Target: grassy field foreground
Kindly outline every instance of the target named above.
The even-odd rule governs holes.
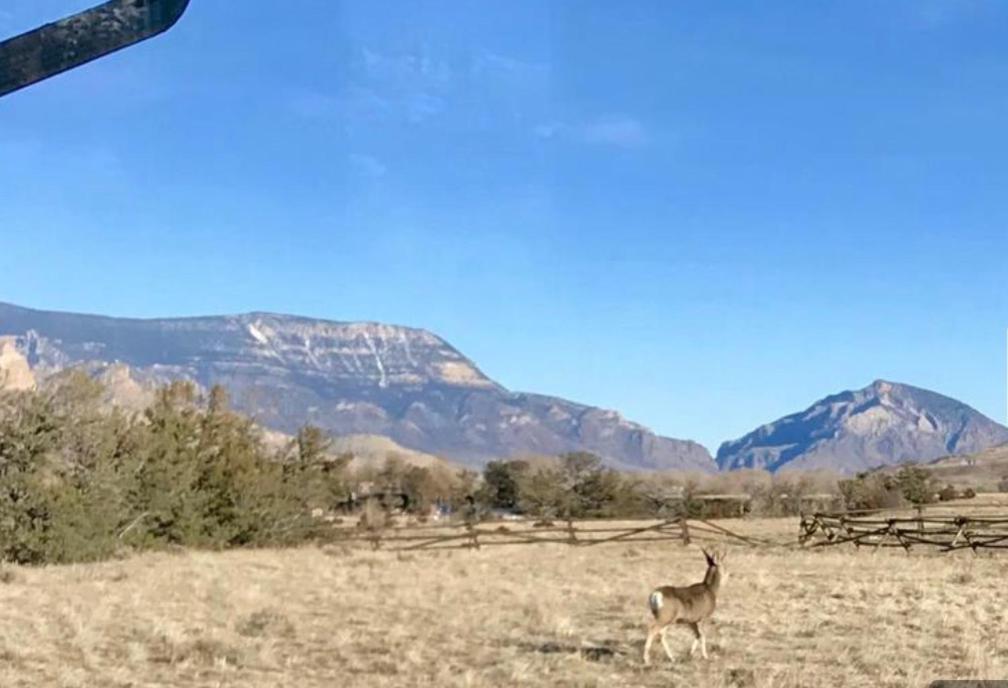
[[[684,629],[672,629],[670,638],[681,659],[672,665],[657,646],[650,669],[641,665],[649,590],[658,583],[685,584],[700,580],[705,564],[696,546],[616,544],[585,548],[547,545],[405,555],[328,546],[285,551],[187,552],[148,555],[95,565],[0,570],[0,686],[485,686],[922,686],[935,677],[1008,678],[1008,620],[1004,602],[1008,557],[857,551],[848,548],[808,551],[730,549],[719,608],[707,633],[711,661],[686,659],[691,637]]]

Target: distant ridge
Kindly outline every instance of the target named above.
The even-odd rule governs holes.
[[[82,365],[140,404],[152,386],[176,379],[192,380],[204,388],[218,383],[230,389],[235,406],[271,430],[290,433],[309,421],[337,435],[385,436],[406,448],[478,467],[491,458],[582,450],[598,453],[610,466],[634,470],[717,470],[709,452],[696,442],[662,437],[642,426],[624,419],[617,413],[545,395],[512,392],[485,375],[478,366],[438,336],[426,330],[372,322],[339,322],[260,312],[236,315],[163,319],[136,319],[39,311],[0,302],[0,335],[9,337],[37,380]]]

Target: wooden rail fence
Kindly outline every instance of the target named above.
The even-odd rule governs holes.
[[[810,516],[802,516],[799,529],[799,543],[815,547],[830,546],[851,543],[856,547],[901,547],[908,551],[915,545],[935,547],[944,552],[970,548],[975,553],[980,549],[1008,549],[1008,515],[982,515],[973,516],[945,514],[927,514],[920,511],[915,515],[887,515],[883,513],[817,513]]]
[[[512,521],[501,523],[455,524],[424,524],[379,528],[361,528],[343,527],[326,530],[325,538],[334,542],[349,542],[367,543],[375,550],[404,551],[458,549],[480,549],[484,547],[547,544],[559,544],[581,547],[615,543],[676,542],[687,545],[694,541],[719,542],[730,541],[751,546],[762,546],[774,544],[767,541],[735,533],[721,526],[704,520],[675,518],[667,520],[621,525],[610,522],[570,521],[560,524],[537,524],[530,521]]]

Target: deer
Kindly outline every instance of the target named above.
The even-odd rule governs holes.
[[[707,570],[702,582],[684,587],[664,586],[656,588],[649,596],[648,601],[654,620],[650,626],[644,648],[643,662],[646,666],[650,664],[649,655],[653,640],[659,636],[666,654],[672,662],[676,661],[669,647],[666,636],[667,629],[674,623],[688,626],[694,635],[694,640],[690,652],[690,657],[694,656],[696,649],[699,644],[703,658],[708,659],[705,635],[701,629],[700,624],[711,616],[715,609],[717,597],[722,582],[728,576],[723,566],[725,555],[716,551],[712,554],[701,548],[707,563]]]

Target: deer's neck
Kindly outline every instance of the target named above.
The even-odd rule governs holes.
[[[719,568],[716,566],[710,566],[705,574],[704,585],[712,591],[712,592],[717,593],[721,582],[721,576]]]

